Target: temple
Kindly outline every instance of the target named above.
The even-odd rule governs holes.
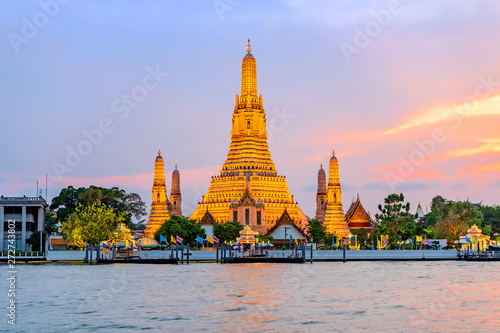
[[[172,173],[172,188],[170,198],[170,202],[172,206],[172,215],[176,215],[177,216],[182,217],[182,206],[181,208],[182,201],[182,197],[180,187],[180,173],[178,169],[177,163],[176,161],[174,170]]]
[[[172,187],[171,198],[174,202],[174,205],[168,200],[166,184],[164,174],[164,163],[160,148],[159,147],[158,154],[155,160],[154,169],[154,178],[152,190],[152,203],[149,218],[144,233],[144,237],[153,239],[156,232],[166,220],[167,220],[173,215],[182,216],[181,203],[180,180],[180,174],[177,168],[177,163],[174,171],[172,175]]]
[[[329,170],[329,176],[327,194],[327,200],[326,207],[324,211],[324,217],[323,224],[327,233],[331,234],[335,234],[340,237],[345,237],[349,235],[350,231],[343,211],[339,173],[339,167],[337,158],[335,157],[335,153],[333,150],[331,159],[330,157]]]
[[[318,186],[316,200],[316,204],[317,206],[315,218],[320,221],[324,222],[327,200],[327,194],[326,175],[321,162],[320,168],[318,172]]]
[[[352,203],[345,215],[348,226],[350,230],[355,229],[359,229],[363,228],[371,232],[375,230],[375,223],[371,217],[369,213],[367,213],[360,201],[359,193],[356,200],[352,202]]]
[[[243,225],[248,226],[253,230],[263,234],[274,225],[286,210],[294,222],[301,227],[305,227],[307,218],[293,198],[289,191],[285,176],[279,175],[272,160],[267,141],[266,114],[263,105],[262,95],[258,95],[257,85],[256,61],[251,52],[250,40],[248,41],[247,52],[242,61],[241,88],[240,95],[236,95],[232,119],[231,140],[228,153],[219,175],[212,177],[210,186],[190,218],[201,221],[204,216],[210,216],[218,222],[237,221]]]

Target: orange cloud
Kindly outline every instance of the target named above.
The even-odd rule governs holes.
[[[447,157],[455,158],[462,157],[466,157],[473,156],[490,153],[495,153],[500,152],[500,139],[479,139],[476,141],[484,143],[484,144],[478,147],[472,148],[468,148],[451,151],[446,154]]]
[[[468,173],[481,173],[495,171],[500,171],[500,162],[496,163],[492,163],[479,165],[473,166],[466,168],[463,169],[463,172]]]
[[[500,95],[481,100],[476,100],[472,102],[460,104],[461,105],[438,107],[425,111],[407,120],[405,123],[391,129],[382,132],[379,134],[383,136],[387,135],[391,135],[404,130],[425,125],[432,124],[447,120],[451,121],[455,118],[466,118],[487,115],[500,115]]]

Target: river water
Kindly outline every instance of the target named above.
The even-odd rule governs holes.
[[[0,327],[0,331],[45,332],[133,332],[145,330],[152,332],[364,332],[380,331],[401,332],[498,332],[500,327],[500,262],[424,261],[381,261],[375,262],[325,262],[310,264],[230,264],[150,265],[128,264],[105,265],[41,264],[17,264],[16,327],[7,324],[7,266],[2,264],[4,271],[0,286],[4,314]]]

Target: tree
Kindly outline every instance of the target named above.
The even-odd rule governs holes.
[[[446,218],[451,207],[452,203],[453,202],[446,199],[439,195],[437,195],[432,199],[431,204],[431,211],[435,216],[437,220],[442,220]]]
[[[425,227],[427,228],[431,228],[437,223],[438,219],[435,213],[431,211],[425,218]]]
[[[484,226],[491,226],[491,232],[490,236],[497,236],[494,234],[500,234],[500,206],[482,206],[481,209],[482,214],[483,212],[484,220]],[[487,235],[486,234],[485,231],[483,229],[483,234]]]
[[[316,219],[310,219],[308,222],[306,229],[307,230],[307,234],[311,237],[311,241],[315,243],[316,243],[320,242],[326,238],[326,233],[325,228],[322,222]]]
[[[465,235],[468,229],[475,224],[480,228],[481,228],[484,219],[483,215],[478,206],[466,201],[467,202],[458,201],[450,204],[450,207],[446,214],[442,215],[444,217],[438,220],[436,224],[432,230],[436,238],[444,238],[448,239],[448,242],[452,242],[458,238],[460,229],[460,235]],[[488,234],[491,232],[491,228],[485,225],[483,233]]]
[[[369,232],[367,229],[363,228],[358,228],[360,229],[352,229],[351,232],[352,235],[356,235],[357,243],[361,245],[360,249],[361,248],[362,249],[370,244],[371,244],[371,240],[369,238]]]
[[[213,232],[216,237],[223,243],[230,242],[236,240],[239,236],[239,232],[244,229],[243,225],[239,224],[239,222],[235,221],[220,223],[216,223],[213,228]]]
[[[32,233],[30,237],[26,240],[26,243],[31,245],[31,251],[38,251],[42,252],[45,251],[40,249],[40,231],[37,230]],[[42,249],[46,248],[45,247],[45,243],[46,231],[42,232]]]
[[[99,202],[95,202],[87,206],[79,205],[75,210],[62,225],[60,231],[64,239],[70,243],[75,245],[84,246],[86,242],[92,245],[96,245],[103,241],[116,237],[121,231],[117,230],[119,223],[125,220],[123,213],[116,214],[114,210]]]
[[[386,198],[384,200],[384,206],[379,204],[378,208],[381,214],[376,214],[375,216],[378,222],[377,228],[379,232],[386,233],[395,240],[400,239],[405,236],[404,234],[408,229],[412,229],[416,224],[413,220],[416,216],[409,213],[410,209],[410,202],[404,203],[404,195],[402,194],[391,194]]]
[[[181,217],[173,215],[170,219],[165,221],[157,231],[155,234],[155,239],[160,241],[160,235],[163,235],[169,242],[172,236],[174,237],[179,236],[184,239],[184,243],[188,244],[197,240],[197,236],[204,238],[206,235],[205,230],[201,227],[201,223],[199,223],[186,217]]]
[[[45,231],[50,235],[51,233],[58,232],[58,228],[59,229],[57,225],[58,224],[57,217],[56,213],[52,211],[47,211],[49,210],[45,211]]]
[[[80,205],[87,206],[95,202],[101,202],[113,210],[117,214],[121,214],[128,227],[133,229],[137,227],[132,221],[132,217],[137,220],[139,225],[143,224],[142,218],[146,213],[146,206],[139,195],[135,193],[128,193],[124,190],[114,187],[110,189],[94,186],[88,188],[82,187],[76,189],[72,186],[68,186],[68,188],[62,189],[59,195],[53,199],[49,209],[57,209],[57,220],[61,223],[65,221],[75,210]]]
[[[257,236],[258,241],[262,243],[268,243],[272,244],[274,243],[274,239],[273,236],[269,235],[265,235],[259,234]]]

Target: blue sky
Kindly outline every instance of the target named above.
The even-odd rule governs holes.
[[[307,215],[314,216],[317,171],[321,160],[326,165],[333,145],[339,157],[345,210],[358,191],[366,208],[374,214],[378,203],[394,191],[403,191],[414,207],[420,202],[425,207],[434,195],[498,204],[500,173],[499,99],[500,91],[500,43],[498,35],[500,7],[495,1],[400,1],[189,1],[70,1],[65,4],[43,1],[4,2],[0,18],[0,109],[2,113],[0,191],[2,195],[35,195],[37,178],[43,185],[46,172],[49,176],[49,200],[65,186],[117,186],[139,193],[149,205],[153,166],[158,146],[162,147],[168,179],[177,160],[181,174],[184,213],[189,215],[226,158],[235,95],[239,90],[241,65],[247,38],[251,38],[258,74],[258,90],[263,96],[268,122],[274,119],[275,127],[270,130],[270,150],[279,173],[287,176],[289,189]],[[166,74],[126,116],[115,109],[124,94],[140,93],[146,76],[156,69]],[[53,165],[67,165],[68,149],[88,152],[59,178]],[[104,122],[107,132],[88,148],[81,142]],[[346,44],[357,51],[346,56]],[[38,31],[34,32],[25,27],[32,24]]]

